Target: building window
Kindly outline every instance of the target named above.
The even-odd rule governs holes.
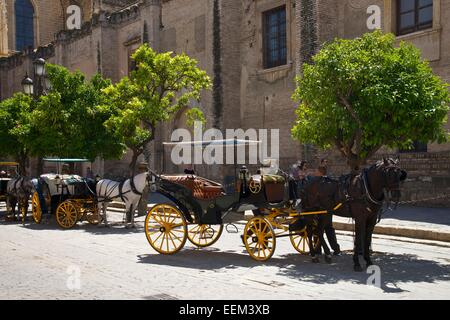
[[[426,29],[431,28],[433,24],[433,0],[398,0],[397,3],[398,3],[397,12],[398,35],[402,35]]]
[[[271,68],[287,64],[286,23],[286,7],[282,6],[263,13],[263,31],[264,63],[264,68]]]
[[[128,76],[132,76],[131,75],[132,72],[137,70],[138,68],[136,61],[133,58],[132,60],[132,55],[135,53],[138,48],[134,45],[127,48],[128,58]]]
[[[420,142],[418,141],[414,141],[412,147],[412,149],[400,149],[399,152],[402,153],[413,153],[426,152],[428,151],[427,144],[427,143]]]
[[[34,47],[34,8],[29,0],[16,0],[15,5],[15,20],[16,50],[21,51],[29,46]]]

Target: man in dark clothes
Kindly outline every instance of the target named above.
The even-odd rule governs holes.
[[[331,223],[326,225],[325,230],[324,228],[329,243],[331,247],[334,252],[334,255],[340,255],[341,252],[340,247],[337,241],[336,233],[331,220]],[[317,171],[318,171],[318,176],[326,177],[328,174],[328,161],[326,158],[322,158],[324,159],[321,159],[320,165]]]

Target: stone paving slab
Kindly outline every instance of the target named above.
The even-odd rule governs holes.
[[[137,219],[138,229],[126,229],[121,223],[122,213],[110,213],[111,221],[117,223],[116,227],[106,228],[80,223],[72,230],[61,230],[53,220],[48,224],[37,225],[31,222],[25,224],[0,221],[0,270],[0,299],[198,299],[246,300],[251,299],[294,299],[298,300],[337,299],[448,299],[450,291],[450,245],[435,246],[416,242],[376,236],[373,243],[373,261],[381,269],[380,287],[368,286],[368,280],[371,273],[353,271],[351,251],[353,240],[350,233],[339,232],[338,236],[343,252],[342,256],[333,257],[333,263],[312,263],[310,256],[298,254],[286,238],[277,239],[275,254],[268,262],[258,262],[251,259],[243,246],[239,236],[243,231],[243,225],[237,225],[237,234],[224,232],[218,242],[209,248],[198,249],[188,242],[179,253],[169,256],[157,254],[149,245],[144,234],[142,217]],[[79,270],[79,287],[73,280],[74,270]]]

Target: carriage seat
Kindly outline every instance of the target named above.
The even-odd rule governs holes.
[[[183,186],[187,188],[192,191],[194,198],[202,200],[209,200],[214,199],[226,193],[222,185],[216,182],[200,177],[193,175],[163,175],[162,178],[169,181]]]
[[[256,175],[252,176],[252,180],[256,182],[261,184],[261,182],[263,187],[264,185],[265,194],[267,201],[271,203],[278,203],[284,201],[285,186],[286,180],[283,176],[268,174],[265,175]]]
[[[84,184],[84,180],[81,176],[75,175],[66,175],[50,173],[51,174],[44,174],[40,176],[41,180],[45,182],[49,189],[50,195],[69,194],[73,195],[78,193],[77,188],[80,184]],[[61,179],[62,187],[56,185],[56,178],[57,176]]]

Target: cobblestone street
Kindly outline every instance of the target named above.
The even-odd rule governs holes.
[[[353,272],[350,252],[352,240],[352,233],[338,232],[338,239],[345,252],[330,265],[324,263],[312,264],[310,257],[297,254],[292,247],[288,238],[279,239],[274,257],[266,263],[254,262],[247,254],[239,236],[243,229],[243,224],[237,224],[239,234],[224,232],[221,238],[213,247],[199,250],[188,243],[180,253],[172,256],[160,256],[148,245],[143,229],[143,218],[139,218],[139,228],[131,230],[118,225],[111,228],[102,228],[81,224],[69,231],[60,230],[53,221],[46,225],[12,223],[1,221],[0,226],[0,299],[233,299],[448,299],[450,295],[450,244],[444,243],[376,235],[374,239],[374,263],[381,267],[381,289],[366,285],[368,274]],[[80,272],[79,289],[73,287],[73,276]],[[121,221],[122,215],[115,214],[116,222]]]

